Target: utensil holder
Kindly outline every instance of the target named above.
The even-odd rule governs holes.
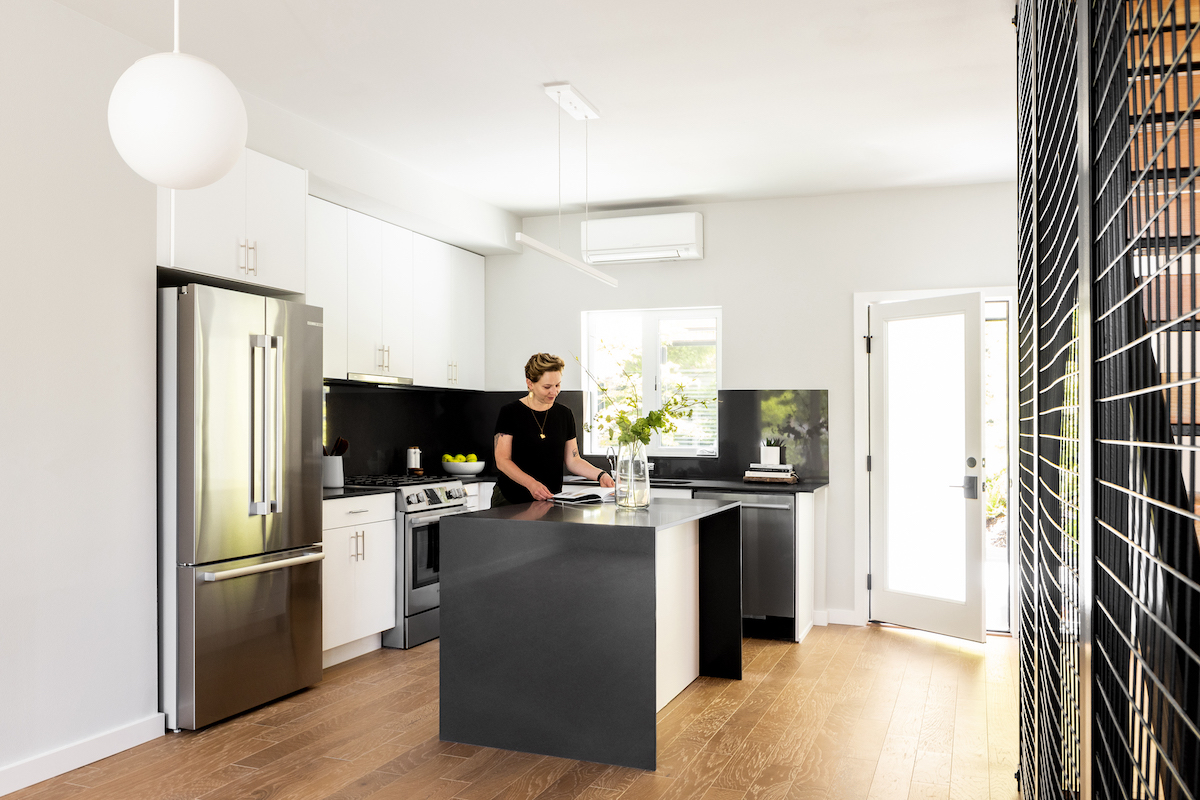
[[[322,456],[323,476],[323,488],[344,488],[344,482],[343,460],[341,456]]]

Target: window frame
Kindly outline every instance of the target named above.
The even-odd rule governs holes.
[[[723,329],[722,306],[698,306],[696,307],[633,309],[595,309],[581,311],[581,383],[585,421],[590,423],[595,414],[594,405],[596,394],[593,382],[589,374],[592,349],[589,339],[589,320],[592,315],[639,315],[641,324],[643,364],[642,377],[642,394],[645,410],[661,408],[662,398],[659,358],[654,358],[654,370],[646,369],[645,352],[657,352],[662,320],[714,318],[716,349],[715,385],[718,395],[722,386],[722,347]],[[707,448],[668,446],[662,444],[660,435],[655,431],[646,450],[648,456],[669,457],[716,458],[719,454],[719,407],[714,407],[713,412],[718,418],[718,434],[711,449]],[[604,457],[609,446],[597,447],[592,438],[597,434],[593,430],[584,432],[583,450],[587,457]]]

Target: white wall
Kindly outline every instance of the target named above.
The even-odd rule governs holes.
[[[428,177],[413,168],[248,93],[243,93],[249,120],[248,147],[310,171],[310,193],[314,195],[445,242],[483,255],[516,252],[515,235],[521,222],[517,216]]]
[[[126,168],[111,145],[106,126],[107,98],[119,74],[149,49],[47,0],[1,0],[0,7],[0,257],[0,414],[7,435],[0,462],[0,731],[0,794],[58,771],[85,752],[85,762],[162,733],[157,698],[155,352],[155,189]],[[72,752],[37,758],[93,739]]]
[[[594,216],[697,210],[704,214],[705,254],[703,261],[606,267],[621,283],[616,290],[535,252],[486,258],[486,386],[490,391],[523,389],[521,367],[532,352],[549,351],[569,360],[563,388],[580,389],[579,373],[570,356],[580,354],[580,314],[582,310],[717,305],[723,307],[723,389],[829,389],[830,477],[828,516],[827,598],[831,622],[855,620],[855,585],[854,542],[853,431],[853,292],[1011,285],[1016,283],[1016,184],[1007,183],[675,207]],[[564,216],[560,234],[557,217],[526,218],[523,230],[534,238],[579,257],[579,215]]]

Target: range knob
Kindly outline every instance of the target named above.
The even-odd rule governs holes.
[[[423,493],[417,492],[406,496],[406,501],[408,505],[412,505],[420,503],[423,497]]]

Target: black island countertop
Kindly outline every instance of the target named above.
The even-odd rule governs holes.
[[[547,501],[498,507],[475,512],[475,519],[504,520],[520,520],[540,523],[634,528],[658,531],[703,518],[732,507],[735,504],[713,500],[657,498],[647,508],[629,509],[619,507],[614,503],[570,504]]]
[[[810,493],[829,484],[827,478],[802,478],[795,484],[746,481],[736,478],[651,478],[651,488],[682,489],[705,491],[730,491],[763,494],[787,494]],[[398,491],[398,487],[346,487],[342,489],[323,489],[323,500],[393,492]],[[496,475],[481,474],[476,476],[430,476],[430,482],[437,480],[458,480],[464,484],[495,482]],[[564,476],[564,486],[596,486],[596,482],[572,475]]]

